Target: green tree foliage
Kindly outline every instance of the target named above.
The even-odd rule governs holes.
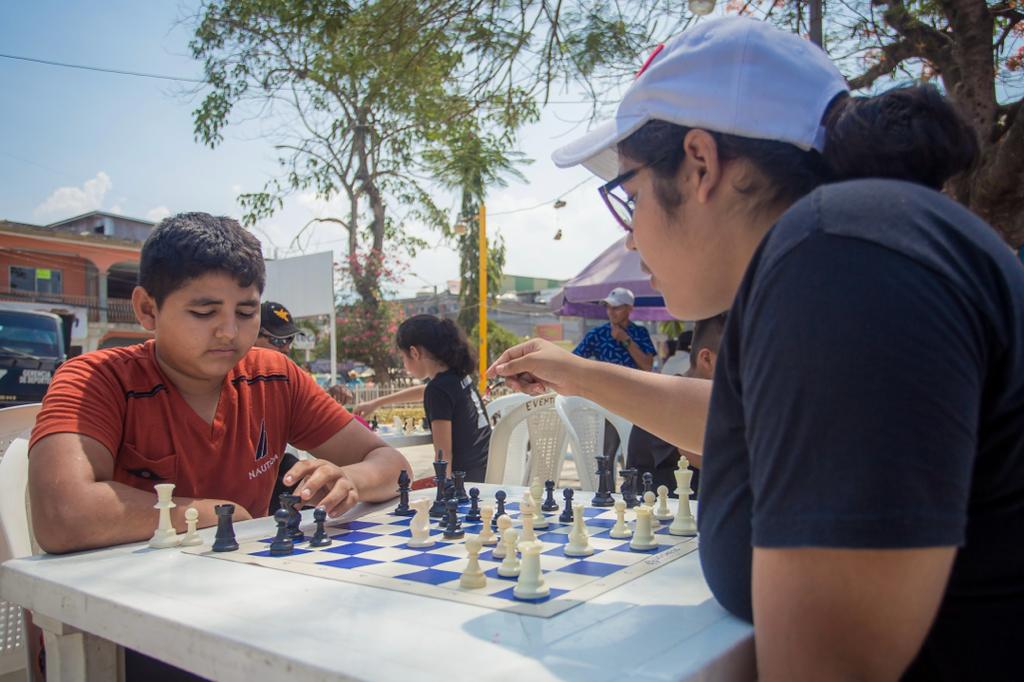
[[[522,342],[525,339],[516,335],[508,329],[497,323],[492,321],[488,321],[488,364],[490,364],[498,358],[504,351],[513,346]],[[471,344],[478,349],[479,346],[479,330],[478,325],[474,325],[468,337]]]

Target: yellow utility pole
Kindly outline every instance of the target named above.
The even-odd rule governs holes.
[[[481,202],[479,213],[479,319],[478,327],[479,333],[479,364],[480,370],[479,391],[482,395],[486,393],[486,371],[488,366],[487,343],[487,267],[488,251],[486,231],[486,206]]]

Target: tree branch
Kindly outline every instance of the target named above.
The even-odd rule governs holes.
[[[910,41],[906,39],[882,46],[882,54],[877,62],[860,75],[849,80],[849,86],[851,90],[857,90],[871,86],[877,79],[890,74],[897,68],[902,61],[915,57],[920,57],[915,45]]]

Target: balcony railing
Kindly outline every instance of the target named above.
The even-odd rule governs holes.
[[[0,289],[0,300],[51,304],[55,306],[63,306],[88,308],[88,322],[99,322],[102,309],[98,297],[30,292],[6,289]],[[129,299],[109,298],[106,305],[107,321],[111,323],[119,323],[136,324],[137,322]]]

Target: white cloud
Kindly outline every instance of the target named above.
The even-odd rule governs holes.
[[[59,187],[41,204],[33,210],[33,215],[36,220],[48,222],[54,220],[71,217],[101,208],[105,196],[113,186],[111,179],[105,172],[99,171],[96,176],[84,182],[81,187]]]
[[[158,222],[171,215],[170,209],[163,205],[161,205],[149,210],[145,215],[145,219],[154,222]]]
[[[123,209],[120,203],[116,203],[107,210],[111,213],[121,215],[124,213]]]

